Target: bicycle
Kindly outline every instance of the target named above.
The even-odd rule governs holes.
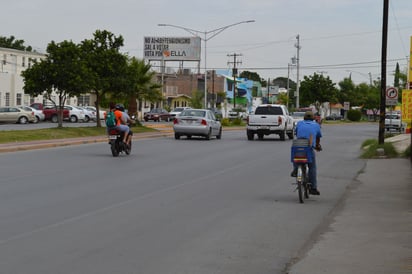
[[[311,185],[309,178],[309,168],[308,164],[312,162],[312,156],[313,152],[308,139],[295,139],[292,144],[291,153],[291,160],[297,170],[296,183],[296,190],[298,191],[299,201],[300,203],[304,203],[304,198],[308,199],[310,191]]]

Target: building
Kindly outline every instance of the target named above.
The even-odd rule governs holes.
[[[46,57],[46,55],[35,52],[30,52],[0,47],[0,106],[30,105],[35,99],[30,97],[30,95],[24,94],[23,88],[24,84],[23,78],[21,74],[25,69],[30,68],[33,63]]]

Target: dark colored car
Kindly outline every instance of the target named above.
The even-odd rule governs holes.
[[[326,120],[342,120],[343,118],[342,116],[334,113],[333,113],[330,115],[325,117]]]
[[[171,120],[171,117],[168,111],[164,109],[160,108],[155,108],[144,114],[144,119],[146,122],[151,120],[154,121],[160,122],[161,121],[167,121],[167,122]]]

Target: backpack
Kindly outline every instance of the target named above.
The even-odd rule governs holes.
[[[106,126],[109,128],[114,127],[116,126],[116,122],[115,115],[113,111],[109,111],[107,114],[106,119]]]

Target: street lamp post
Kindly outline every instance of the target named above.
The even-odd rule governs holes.
[[[204,41],[204,73],[205,77],[204,92],[204,107],[207,108],[207,61],[206,63],[207,55],[207,41],[216,36],[225,30],[233,26],[245,23],[251,23],[256,21],[254,20],[246,20],[248,21],[243,21],[228,25],[213,30],[207,31],[202,31],[191,29],[189,28],[176,25],[168,24],[158,24],[158,26],[166,27],[172,27],[182,29],[188,32]],[[204,37],[203,38],[198,35],[199,33],[204,35]]]

